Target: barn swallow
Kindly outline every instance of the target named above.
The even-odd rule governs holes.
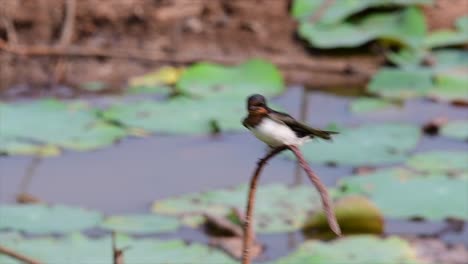
[[[247,97],[247,105],[248,115],[243,121],[243,125],[247,128],[259,139],[269,146],[273,148],[293,145],[298,146],[315,137],[327,140],[331,140],[332,135],[338,133],[336,132],[315,129],[303,123],[296,120],[288,114],[276,111],[268,107],[265,97],[259,94],[255,94]]]

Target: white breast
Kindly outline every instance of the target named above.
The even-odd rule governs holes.
[[[254,128],[251,128],[251,130],[256,137],[268,145],[272,147],[276,147],[284,145],[300,145],[305,142],[308,138],[301,138],[297,137],[293,130],[292,130],[287,126],[268,118],[263,118],[261,122]]]

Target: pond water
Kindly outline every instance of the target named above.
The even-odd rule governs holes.
[[[182,194],[235,186],[248,181],[257,159],[265,153],[267,147],[246,131],[243,133],[196,136],[167,136],[159,135],[146,138],[135,138],[125,139],[111,147],[91,152],[67,152],[58,157],[52,158],[36,159],[25,157],[0,157],[0,202],[14,202],[16,195],[20,192],[26,192],[48,202],[75,205],[98,210],[108,214],[133,213],[147,213],[154,200]],[[301,98],[304,92],[300,87],[291,87],[285,94],[273,101],[292,115],[298,117],[305,114],[307,122],[318,127],[324,127],[330,123],[345,125],[354,125],[371,122],[404,121],[422,125],[437,117],[446,117],[450,119],[468,119],[466,108],[458,108],[421,99],[407,101],[403,108],[394,108],[377,112],[357,115],[351,113],[348,109],[351,97],[339,96],[316,91],[306,92],[306,104],[301,108]],[[414,234],[440,237],[448,243],[468,243],[468,229],[465,224],[460,230],[454,230],[449,224],[442,222],[403,221],[388,219],[386,223],[386,234]],[[262,174],[261,184],[272,182],[280,182],[291,184],[299,181],[294,162],[281,157],[271,161]],[[267,247],[265,258],[270,259],[285,255],[305,238],[300,232],[282,235],[260,235],[259,238]],[[424,136],[415,151],[442,149],[459,150],[467,150],[468,143],[437,137]],[[311,163],[312,168],[316,171],[326,185],[333,186],[339,178],[352,174],[353,168],[348,166],[324,166]],[[181,238],[191,241],[208,242],[208,237],[200,230],[183,228],[176,233],[158,235],[158,237]],[[239,120],[245,115],[241,112]]]

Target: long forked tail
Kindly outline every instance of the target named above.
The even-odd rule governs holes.
[[[332,139],[332,135],[337,134],[338,134],[338,132],[330,131],[320,130],[312,128],[310,128],[309,131],[311,135],[327,140],[331,140]]]

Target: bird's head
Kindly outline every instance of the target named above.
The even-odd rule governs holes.
[[[265,97],[259,94],[255,94],[250,96],[249,96],[247,100],[247,109],[250,114],[264,114],[268,113],[268,108],[267,106]]]

